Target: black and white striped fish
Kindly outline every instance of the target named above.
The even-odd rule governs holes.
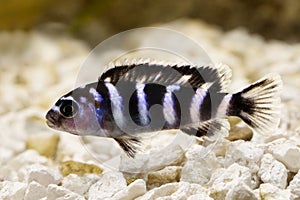
[[[214,67],[205,66],[173,65],[160,63],[142,62],[137,62],[114,66],[101,75],[98,81],[78,88],[61,97],[49,111],[46,116],[48,126],[52,128],[78,135],[91,135],[105,137],[110,137],[116,140],[123,149],[129,156],[134,157],[136,150],[136,144],[139,143],[138,133],[170,129],[180,129],[185,133],[200,136],[207,135],[210,130],[217,131],[221,129],[223,125],[217,120],[229,116],[238,116],[254,130],[264,134],[269,134],[279,124],[280,92],[282,83],[279,74],[270,74],[239,92],[230,95],[226,90],[231,78],[231,71],[229,67],[221,64]]]

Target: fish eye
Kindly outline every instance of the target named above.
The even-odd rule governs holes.
[[[71,100],[66,100],[62,102],[60,106],[60,112],[64,117],[69,118],[73,117],[77,114],[78,108],[78,107],[77,103]]]

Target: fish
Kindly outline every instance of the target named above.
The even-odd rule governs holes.
[[[224,127],[220,120],[232,116],[240,117],[253,131],[262,134],[272,134],[280,122],[280,111],[282,83],[280,75],[271,73],[235,93],[229,93],[228,89],[232,75],[231,68],[224,64],[200,66],[196,65],[158,62],[146,60],[128,61],[112,64],[96,81],[81,86],[60,97],[45,116],[47,125],[53,129],[81,136],[92,136],[113,138],[129,157],[134,157],[138,150],[141,142],[139,134],[156,131],[177,129],[189,135],[200,137],[215,134]]]

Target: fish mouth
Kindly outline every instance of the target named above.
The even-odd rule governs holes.
[[[57,115],[54,111],[50,110],[51,111],[48,111],[45,117],[47,121],[46,122],[47,125],[51,128],[58,129],[60,126]]]
[[[51,128],[55,128],[56,127],[54,123],[52,121],[48,120],[47,119],[46,124]]]

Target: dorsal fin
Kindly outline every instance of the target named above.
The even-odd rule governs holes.
[[[223,92],[228,92],[227,90],[230,83],[231,83],[232,73],[231,68],[229,66],[222,63],[218,63],[216,66],[218,76],[216,84],[217,85],[219,86],[219,90],[216,91]]]
[[[136,82],[143,83],[153,83],[165,85],[177,84],[178,85],[190,87],[196,89],[200,87],[205,83],[212,83],[210,89],[217,92],[226,92],[227,87],[231,77],[231,71],[229,67],[225,65],[220,64],[215,67],[207,66],[196,66],[185,64],[180,64],[157,62],[151,62],[148,60],[141,60],[132,62],[128,62],[127,59],[123,64],[119,63],[111,65],[109,69],[104,73],[100,76],[99,80],[111,83],[115,85],[120,81]]]

